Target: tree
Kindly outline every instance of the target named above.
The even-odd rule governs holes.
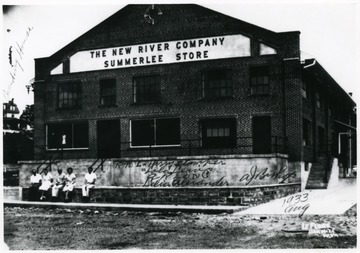
[[[26,105],[25,111],[24,109],[23,112],[20,117],[20,123],[21,129],[28,129],[27,125],[31,129],[33,129],[34,125],[34,105]]]
[[[3,139],[3,155],[4,163],[15,163],[20,160],[29,160],[33,159],[33,153],[34,145],[33,138],[34,116],[34,105],[26,105],[25,109],[21,115],[19,121],[20,127],[20,131],[9,133],[4,134]]]

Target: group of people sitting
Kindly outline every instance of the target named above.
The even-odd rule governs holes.
[[[32,174],[30,178],[29,200],[33,201],[40,200],[46,200],[47,196],[47,192],[51,189],[51,195],[53,199],[59,199],[59,193],[61,192],[64,196],[64,201],[69,202],[72,197],[72,193],[75,187],[76,183],[76,176],[73,172],[73,168],[69,167],[65,175],[60,167],[57,172],[58,172],[55,178],[52,175],[46,168],[39,174],[35,169],[32,170]],[[93,171],[92,167],[89,167],[85,177],[84,185],[82,187],[82,195],[84,201],[88,201],[89,197],[90,189],[95,187],[96,175]],[[42,172],[43,174],[41,177]]]

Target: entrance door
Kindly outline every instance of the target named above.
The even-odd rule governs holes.
[[[257,116],[252,118],[253,146],[253,153],[256,154],[267,154],[271,153],[271,117],[269,116]]]
[[[101,121],[97,121],[97,141],[98,157],[101,158],[115,158],[120,156],[120,120],[105,120]]]

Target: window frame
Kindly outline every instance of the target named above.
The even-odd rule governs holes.
[[[325,130],[324,126],[322,126],[318,125],[317,128],[317,147],[319,151],[324,151],[326,148],[326,137]]]
[[[130,119],[129,129],[130,143],[130,148],[148,148],[151,146],[151,148],[158,148],[165,147],[163,148],[170,147],[181,147],[181,121],[180,117],[166,117],[164,118],[152,118],[134,119]],[[168,119],[177,119],[179,122],[179,126],[178,124],[179,130],[179,144],[165,144],[160,145],[156,144],[157,134],[156,121],[159,120],[166,120]],[[153,120],[154,122],[155,127],[154,128],[154,145],[149,145],[134,146],[133,143],[133,136],[132,127],[133,121],[145,121],[148,120]]]
[[[58,83],[57,88],[57,109],[62,110],[81,109],[82,107],[82,82],[80,81],[75,81],[77,80],[73,81],[65,82]],[[77,98],[75,99],[68,99],[65,101],[70,101],[74,100],[75,101],[75,105],[70,107],[60,107],[60,102],[65,100],[64,98],[60,98],[60,94],[61,86],[65,87],[66,86],[71,86],[74,85],[76,86],[75,91],[76,92],[72,92],[72,94],[76,93]]]
[[[250,95],[253,96],[266,96],[270,95],[270,84],[271,80],[270,75],[270,66],[268,65],[256,65],[254,66],[250,66],[249,69],[249,75]],[[251,72],[255,72],[257,69],[257,72],[262,72],[261,69],[266,69],[266,74],[268,75],[261,74],[263,73],[257,74]],[[264,92],[260,93],[257,91],[260,86],[264,91],[264,88],[267,88],[267,92]],[[264,82],[264,83],[259,84],[258,78],[263,78]],[[256,78],[256,83],[253,83],[253,78]],[[267,82],[266,84],[264,78],[267,77]],[[255,91],[257,92],[253,92],[253,88]]]
[[[204,148],[236,148],[237,146],[237,121],[235,117],[230,117],[228,118],[203,118],[199,120],[199,126],[201,141],[201,147]],[[209,129],[209,125],[214,124],[212,125],[226,126],[225,122],[228,122],[229,130],[229,135],[228,137],[222,136],[213,137],[209,137],[208,138],[207,133]],[[205,144],[203,143],[213,140],[214,144],[211,145],[207,144],[203,145]],[[218,132],[221,127],[218,127]],[[229,145],[224,143],[229,142]],[[225,142],[222,144],[218,144],[222,142]],[[210,129],[216,129],[214,127]],[[206,136],[204,136],[205,132]]]
[[[117,105],[117,86],[116,79],[114,78],[106,78],[108,79],[103,79],[99,80],[99,101],[100,107],[112,107]],[[104,86],[115,86],[110,88],[115,90],[111,90],[113,91],[113,95],[103,95]],[[114,103],[108,104],[104,104],[103,105],[102,100],[105,96],[105,98],[114,97]],[[109,83],[110,82],[112,83]]]
[[[301,93],[303,98],[307,100],[311,99],[310,98],[309,84],[305,81],[302,82]]]
[[[302,141],[302,146],[305,147],[311,147],[312,143],[312,130],[311,121],[305,118],[303,118],[302,123],[302,136],[303,134]],[[307,124],[306,126],[307,136],[305,136],[305,123]],[[306,137],[308,138],[305,138]]]
[[[132,103],[137,104],[157,104],[161,102],[161,76],[158,74],[151,74],[147,75],[144,75],[134,76],[132,80],[133,93],[132,94]],[[148,94],[148,97],[151,97],[152,99],[148,101],[139,101],[140,96],[139,98],[138,96],[140,92],[138,91],[139,86],[146,87],[146,83],[146,82],[150,82],[147,80],[153,78],[155,78],[155,83],[153,84],[148,85],[148,86],[153,85],[156,87],[149,90],[154,89],[153,93]],[[143,79],[142,82],[145,83],[144,85],[137,84],[137,83],[139,79]],[[143,90],[144,94],[147,92]]]
[[[324,110],[324,97],[318,89],[315,94],[315,99],[316,109],[321,111]]]
[[[89,132],[90,132],[89,127],[89,122],[87,121],[80,121],[78,122],[60,122],[62,123],[56,122],[48,123],[47,122],[45,131],[46,130],[45,134],[46,138],[46,150],[49,151],[58,151],[59,149],[66,150],[89,150],[90,146],[90,142],[89,137],[90,137]],[[72,138],[71,142],[72,147],[65,147],[49,148],[49,125],[71,125],[71,132],[72,130],[71,136]],[[74,147],[74,125],[79,125],[82,124],[86,124],[87,126],[87,147]]]
[[[216,69],[208,69],[201,71],[201,99],[206,100],[217,100],[231,98],[233,97],[233,73],[232,69],[228,68],[218,68]],[[214,78],[212,79],[208,76],[217,72],[221,72],[224,71],[225,77],[225,79],[218,78],[220,79]],[[223,95],[215,95],[214,91],[218,91],[220,90],[219,94],[224,88],[225,90],[226,95],[222,96]],[[225,81],[225,86],[220,85],[218,84],[223,82],[221,81]],[[214,87],[209,87],[212,80]],[[209,91],[213,91],[211,97]],[[228,93],[227,95],[228,91],[230,91],[229,94]]]

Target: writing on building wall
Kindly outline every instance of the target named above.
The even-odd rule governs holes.
[[[255,166],[252,166],[249,172],[250,173],[246,173],[240,178],[240,182],[244,181],[246,185],[248,185],[254,180],[263,180],[267,178],[271,178],[280,180],[279,184],[280,183],[285,183],[289,178],[293,178],[297,177],[295,172],[289,173],[287,173],[287,165],[283,166],[278,170],[271,172],[270,172],[269,168],[258,169],[258,165],[253,165]]]
[[[158,160],[136,161],[120,161],[114,162],[115,169],[119,169],[121,177],[120,181],[131,186],[158,187],[184,187],[188,186],[197,187],[211,187],[234,186],[242,186],[253,185],[286,183],[291,178],[295,178],[296,172],[288,173],[287,166],[283,166],[275,164],[263,164],[264,167],[254,165],[250,167],[248,164],[239,164],[236,160],[198,159],[193,160]]]
[[[176,41],[163,42],[107,48],[92,50],[79,51],[70,57],[70,72],[77,72],[127,67],[174,63],[183,62],[205,60],[228,58],[250,56],[250,39],[243,35],[233,35],[192,39]]]
[[[211,178],[211,174],[215,170],[214,166],[225,165],[224,161],[214,160],[188,160],[180,161],[174,160],[176,161],[168,161],[134,162],[127,162],[116,165],[125,168],[133,167],[138,168],[147,176],[143,186],[148,187],[173,187],[196,186],[227,186],[229,185],[224,176],[216,179],[215,180]]]

